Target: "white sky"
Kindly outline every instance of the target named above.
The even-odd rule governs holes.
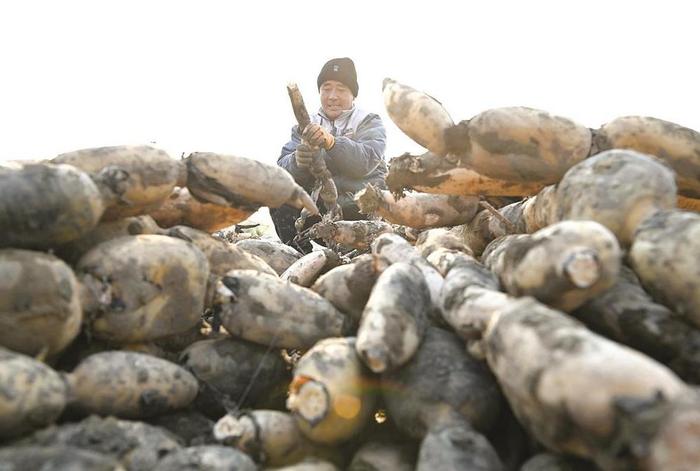
[[[323,63],[331,57],[350,56],[357,65],[360,88],[358,105],[381,114],[388,129],[388,159],[404,152],[421,152],[421,148],[404,136],[386,116],[381,96],[382,79],[388,76],[425,91],[442,101],[456,122],[493,107],[520,105],[543,109],[595,128],[618,116],[633,114],[656,116],[700,131],[700,29],[694,1],[478,1],[287,1],[76,1],[1,1],[0,7],[0,160],[48,158],[62,152],[88,147],[153,142],[175,157],[195,150],[236,154],[274,163],[294,121],[285,88],[288,81],[298,81],[310,110],[319,107],[315,79]]]

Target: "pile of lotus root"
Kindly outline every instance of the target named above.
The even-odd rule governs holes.
[[[5,470],[54,469],[201,470],[644,470],[679,471],[700,469],[700,336],[700,133],[652,117],[622,117],[595,130],[541,110],[519,107],[491,109],[456,124],[438,100],[388,78],[383,85],[386,110],[395,125],[429,152],[392,158],[385,191],[368,185],[354,197],[366,221],[323,220],[302,235],[318,242],[307,256],[271,238],[239,238],[235,226],[260,208],[290,205],[316,215],[315,201],[281,168],[243,157],[198,152],[178,160],[155,148],[126,146],[79,150],[44,161],[0,164],[0,469]]]

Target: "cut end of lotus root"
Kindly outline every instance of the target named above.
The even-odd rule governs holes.
[[[366,349],[364,349],[359,352],[365,363],[374,373],[381,373],[386,371],[389,365],[387,348],[376,346]]]
[[[589,288],[599,280],[601,276],[600,265],[598,259],[594,251],[589,250],[575,251],[567,257],[564,263],[564,272],[570,281],[578,288]]]
[[[240,440],[244,435],[249,434],[253,425],[248,417],[244,416],[237,418],[231,415],[226,415],[219,420],[215,425],[213,429],[213,434],[215,439],[220,442],[227,442],[234,443]]]
[[[300,418],[313,427],[319,423],[326,417],[330,410],[331,405],[330,396],[325,386],[321,383],[315,380],[303,377],[295,379],[291,387],[290,394],[287,400],[287,408]]]

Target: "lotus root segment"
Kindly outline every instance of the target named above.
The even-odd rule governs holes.
[[[104,200],[100,189],[88,174],[70,165],[24,164],[17,167],[0,167],[0,247],[47,249],[81,237],[97,225],[105,210]]]
[[[41,353],[52,356],[62,351],[78,335],[83,318],[79,284],[71,268],[61,260],[51,254],[15,249],[0,249],[0,330],[0,345],[28,355],[37,355]]]
[[[408,136],[422,146],[439,155],[445,155],[448,151],[445,139],[445,131],[451,127],[454,123],[442,104],[430,96],[387,77],[383,82],[382,88],[386,110],[393,122]]]
[[[369,420],[375,401],[375,392],[371,385],[369,373],[356,354],[355,338],[350,337],[344,338],[328,338],[319,342],[301,357],[294,369],[294,377],[290,385],[287,407],[292,411],[302,432],[315,443],[332,444],[346,441],[359,433]]]
[[[27,356],[5,349],[0,347],[0,382],[4,393],[0,395],[0,438],[12,438],[35,429],[39,429],[52,423],[58,418],[66,406],[68,395],[66,384],[59,374],[46,365]]]
[[[623,247],[629,246],[640,223],[659,209],[669,209],[676,206],[676,185],[673,171],[651,156],[630,150],[611,150],[596,155],[572,167],[564,176],[556,187],[557,211],[556,220],[591,220],[602,224],[614,233]]]
[[[101,339],[124,343],[146,341],[184,332],[193,327],[199,322],[202,314],[209,275],[209,264],[204,253],[191,243],[163,235],[138,235],[117,238],[98,245],[82,257],[76,269],[85,288],[87,299],[84,306],[88,327],[94,336]]]
[[[112,415],[124,418],[145,418],[185,407],[194,399],[198,391],[198,386],[196,378],[177,364],[142,353],[122,351],[106,351],[89,356],[78,365],[67,377],[71,386],[72,406],[84,413],[106,416]]]
[[[114,191],[117,198],[107,207],[103,219],[110,220],[144,214],[159,207],[167,198],[182,177],[184,170],[181,162],[170,157],[165,151],[148,146],[114,146],[84,149],[62,154],[52,159],[52,163],[68,164],[76,167],[92,175],[107,174],[105,183]],[[109,176],[109,170],[118,170],[113,177]]]

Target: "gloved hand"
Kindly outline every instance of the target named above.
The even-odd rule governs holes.
[[[303,168],[309,168],[311,165],[314,159],[319,152],[317,148],[314,148],[307,144],[302,143],[297,146],[295,153],[295,160],[298,167]]]
[[[313,146],[321,147],[327,150],[331,149],[335,142],[334,136],[317,123],[309,123],[304,130],[301,136]]]

